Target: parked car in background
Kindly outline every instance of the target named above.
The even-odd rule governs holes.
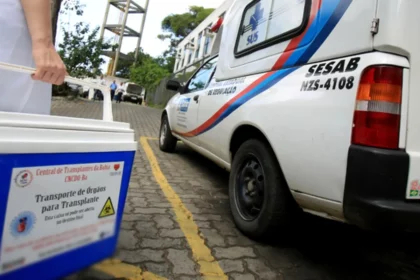
[[[122,99],[122,101],[135,103],[141,105],[143,101],[144,97],[144,88],[134,83],[128,82],[124,84],[124,91]]]
[[[80,96],[83,94],[83,87],[79,85],[70,83],[67,83],[67,85],[73,93],[74,93]]]
[[[82,88],[82,92],[81,97],[86,98],[90,97],[89,96],[90,87],[86,86],[83,86]],[[95,83],[96,81],[95,79],[89,78],[85,78],[84,81],[92,83]]]
[[[89,96],[89,92],[90,88],[86,86],[83,86],[83,91],[81,95],[81,97],[86,98],[90,97]]]

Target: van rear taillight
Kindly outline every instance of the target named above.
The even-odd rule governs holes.
[[[352,139],[353,144],[383,148],[394,149],[398,149],[399,141],[400,116],[402,95],[403,69],[398,67],[388,66],[374,66],[366,69],[362,74],[357,96],[356,109],[355,109],[353,126]]]

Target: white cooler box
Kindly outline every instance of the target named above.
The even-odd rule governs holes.
[[[134,132],[127,123],[113,122],[111,103],[106,100],[109,92],[105,90],[104,115],[106,121],[0,112],[0,280],[19,279],[55,279],[68,275],[113,255],[116,246],[136,149],[137,145]]]

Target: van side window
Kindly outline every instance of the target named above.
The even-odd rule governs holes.
[[[288,40],[298,35],[303,32],[307,24],[309,18],[310,8],[312,0],[257,0],[251,2],[244,10],[235,48],[235,57],[240,57],[283,41]]]
[[[215,57],[203,65],[198,72],[196,72],[194,76],[191,79],[187,87],[187,91],[183,93],[189,93],[202,90],[206,88],[210,79],[212,76],[217,63],[218,57]]]

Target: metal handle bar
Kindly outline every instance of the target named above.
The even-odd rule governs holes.
[[[70,76],[66,76],[64,81],[82,86],[86,86],[91,88],[98,89],[102,91],[104,95],[103,106],[103,120],[113,122],[112,105],[110,91],[107,87],[75,78]],[[17,65],[0,62],[0,69],[23,73],[31,74],[35,73],[36,69],[28,67]]]

